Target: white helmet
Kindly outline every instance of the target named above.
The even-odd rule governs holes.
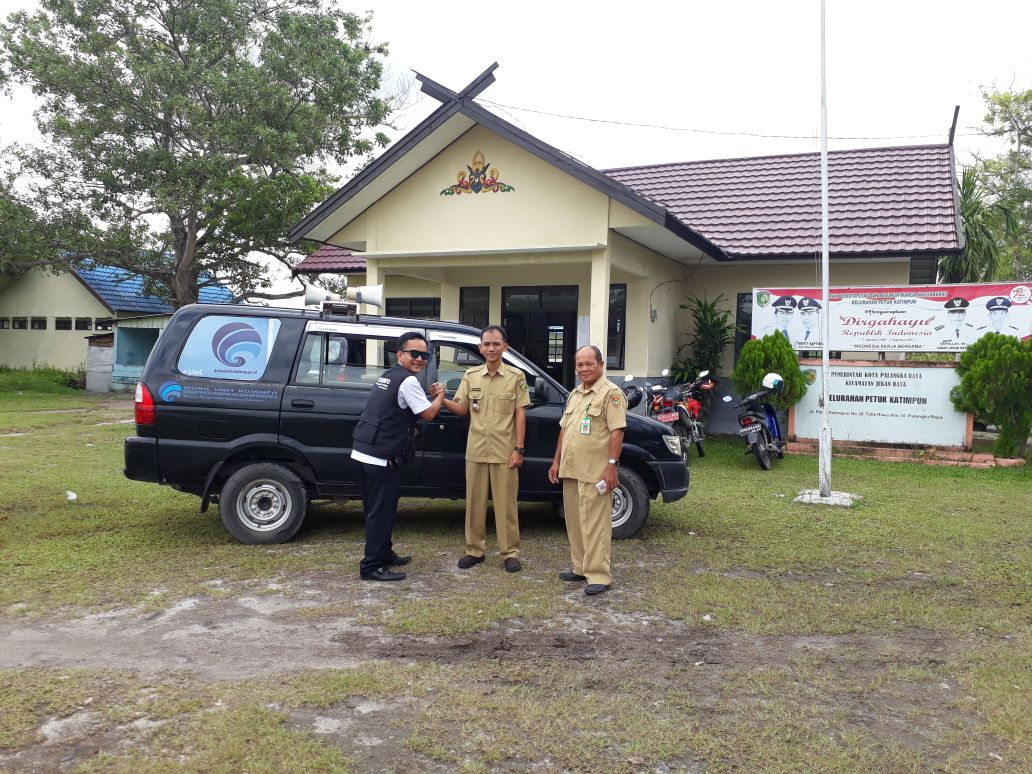
[[[781,376],[774,372],[772,372],[765,375],[762,381],[762,385],[764,388],[773,390],[777,392],[781,391],[783,387],[783,380]]]

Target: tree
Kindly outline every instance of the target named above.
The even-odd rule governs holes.
[[[1019,280],[1032,280],[1032,90],[1001,91],[993,89],[983,91],[987,112],[983,132],[987,135],[1000,138],[1007,143],[1007,150],[998,156],[980,160],[978,176],[990,199],[997,202],[1005,202],[1013,210],[1017,226],[1016,232],[1008,237],[998,220],[993,226],[1000,249],[1000,277]]]
[[[987,422],[997,426],[999,433],[994,449],[994,455],[1005,457],[1021,456],[1032,427],[1032,338],[1021,342],[1014,336],[992,333],[987,333],[966,349],[961,356],[956,370],[962,382],[951,391],[951,399],[957,410],[974,414]]]
[[[1002,241],[1006,238],[1016,238],[1019,228],[1015,211],[1007,204],[999,202],[993,203],[987,201],[985,192],[979,183],[977,172],[973,166],[963,170],[960,188],[960,206],[965,244],[964,251],[960,255],[941,258],[939,266],[940,282],[945,283],[972,282],[988,282],[996,278],[1000,268]]]
[[[28,84],[43,103],[35,117],[48,146],[10,151],[18,163],[19,181],[0,192],[0,202],[34,224],[36,237],[28,244],[0,234],[0,264],[19,271],[35,266],[67,268],[88,259],[122,267],[147,277],[152,289],[179,306],[196,300],[200,286],[217,282],[236,288],[242,298],[273,298],[263,266],[247,258],[255,250],[291,266],[302,254],[284,242],[287,230],[329,194],[333,180],[326,167],[331,160],[341,165],[387,143],[386,135],[372,132],[386,120],[390,106],[379,94],[385,48],[364,39],[369,18],[339,11],[325,0],[44,0],[38,13],[16,12],[0,28],[0,82]]]
[[[761,389],[763,376],[771,372],[779,373],[783,381],[783,391],[778,395],[772,395],[770,399],[771,404],[780,409],[786,409],[794,405],[805,395],[807,388],[806,380],[799,365],[797,357],[789,342],[781,332],[777,331],[761,338],[748,341],[741,350],[738,362],[732,373],[732,381],[736,390],[743,395],[751,393]]]

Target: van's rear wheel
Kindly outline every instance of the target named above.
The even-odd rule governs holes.
[[[307,509],[307,496],[305,486],[298,476],[284,466],[274,463],[256,463],[242,468],[231,476],[223,487],[219,502],[220,517],[227,531],[239,541],[249,544],[283,543],[293,537],[300,527]]]
[[[612,539],[626,539],[634,536],[641,530],[647,519],[650,507],[650,502],[647,488],[639,475],[632,470],[622,467],[618,470],[619,486],[613,491],[612,518]],[[560,501],[559,508],[559,515],[564,521],[566,516],[564,505]]]

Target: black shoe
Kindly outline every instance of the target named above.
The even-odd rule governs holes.
[[[393,554],[391,559],[386,566],[390,567],[394,567],[406,565],[412,561],[412,555],[402,556],[398,556],[397,554]]]
[[[590,584],[585,587],[584,593],[587,595],[599,595],[608,591],[612,587],[608,584]]]
[[[559,578],[564,581],[571,582],[580,582],[586,580],[586,576],[569,571],[561,571],[559,574]]]
[[[517,557],[511,557],[504,559],[503,566],[506,571],[512,573],[519,572],[522,568],[522,563]]]
[[[484,561],[485,557],[483,556],[478,557],[467,554],[458,560],[457,565],[460,569],[468,569]]]
[[[394,572],[384,567],[381,567],[372,573],[360,576],[362,580],[377,581],[400,581],[406,578],[406,573],[402,572]]]

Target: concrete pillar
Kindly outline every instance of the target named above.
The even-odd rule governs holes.
[[[609,258],[608,249],[592,251],[591,266],[589,289],[589,342],[578,342],[578,346],[585,344],[593,344],[600,349],[605,361],[608,328],[609,304],[609,289],[611,268]]]
[[[459,321],[460,309],[460,289],[458,284],[453,281],[452,273],[448,273],[445,279],[442,279],[440,285],[440,294],[441,304],[440,315],[442,320]]]

